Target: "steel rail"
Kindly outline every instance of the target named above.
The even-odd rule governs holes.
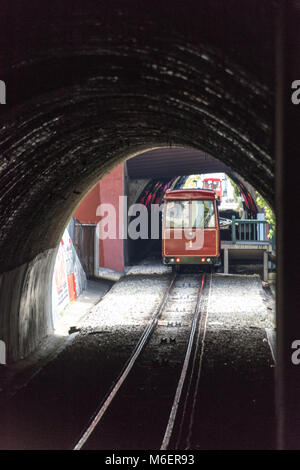
[[[175,423],[176,418],[179,404],[188,368],[196,330],[200,314],[200,303],[204,282],[205,278],[205,274],[203,272],[201,283],[198,294],[198,296],[193,319],[189,340],[184,361],[179,381],[177,387],[174,399],[165,433],[162,444],[161,445],[160,450],[167,450],[169,445]]]
[[[186,440],[186,445],[185,449],[190,449],[191,445],[192,431],[194,423],[196,405],[197,401],[197,393],[198,393],[203,361],[205,341],[207,327],[208,317],[210,309],[211,290],[212,284],[212,276],[210,276],[210,280],[208,297],[207,306],[202,314],[201,319],[198,338],[197,339],[197,345],[201,344],[201,349],[199,361],[198,366],[198,370],[196,382],[194,390],[192,405],[192,409],[189,422],[189,427]],[[196,349],[195,354],[195,358],[198,351]]]
[[[181,441],[184,424],[186,418],[187,410],[188,403],[190,402],[190,396],[192,392],[192,385],[193,379],[195,375],[196,365],[196,361],[198,357],[200,357],[199,362],[198,369],[197,384],[199,383],[201,366],[202,366],[202,359],[204,347],[204,343],[206,332],[206,326],[208,315],[208,304],[206,307],[202,308],[197,337],[196,340],[196,346],[194,351],[190,374],[189,375],[189,381],[185,395],[185,401],[181,415],[181,421],[177,435],[177,440],[175,448],[177,450]],[[212,276],[210,273],[210,281],[208,299],[209,304]],[[193,401],[193,405],[196,398],[195,392],[194,390]],[[199,356],[199,352],[200,348],[201,350],[200,356]]]
[[[144,331],[141,337],[127,363],[120,375],[117,381],[93,416],[90,421],[90,423],[77,442],[73,449],[74,450],[81,450],[84,445],[87,441],[100,421],[116,395],[122,384],[123,384],[143,349],[159,319],[164,308],[177,275],[177,273],[175,273],[172,278],[170,283],[157,310],[152,317],[152,319]]]

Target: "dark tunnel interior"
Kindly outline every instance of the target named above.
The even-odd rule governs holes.
[[[298,1],[248,1],[229,0],[221,3],[216,0],[123,1],[52,1],[2,0],[0,24],[0,79],[6,83],[6,103],[0,110],[0,338],[7,344],[7,363],[13,363],[28,356],[53,329],[51,314],[51,292],[44,287],[50,285],[58,245],[67,222],[75,209],[94,185],[120,163],[142,152],[159,147],[182,147],[202,151],[221,161],[254,187],[277,213],[279,220],[280,271],[285,272],[292,247],[282,244],[288,234],[282,213],[289,200],[298,196],[284,179],[287,171],[293,171],[293,160],[289,155],[296,155],[296,107],[290,108],[290,101],[280,104],[290,89],[287,85],[300,71],[296,36],[299,7]],[[280,362],[279,399],[290,406],[282,419],[281,435],[285,446],[297,446],[297,433],[292,408],[300,410],[296,398],[300,384],[299,379],[294,389],[289,345],[300,325],[294,313],[287,319],[280,312],[277,326],[282,333],[279,340]],[[293,311],[299,305],[285,294],[279,295],[279,312],[287,308]],[[297,276],[289,283],[281,273],[278,282],[284,291],[296,285]],[[293,437],[284,433],[288,419],[292,420]],[[286,187],[285,199],[278,203]],[[286,69],[284,76],[279,72],[284,65]],[[283,147],[286,158],[282,164]]]

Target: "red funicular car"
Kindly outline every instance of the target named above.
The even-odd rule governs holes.
[[[210,189],[215,191],[220,202],[222,201],[222,183],[221,179],[217,178],[205,178],[203,181],[203,189]]]
[[[162,251],[163,263],[174,267],[183,264],[219,264],[220,258],[220,241],[217,196],[213,190],[190,189],[186,190],[168,190],[165,195],[164,202],[162,237]]]

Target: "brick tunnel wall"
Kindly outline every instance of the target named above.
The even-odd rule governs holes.
[[[253,185],[270,204],[274,205],[274,162],[272,144],[274,113],[274,26],[277,2],[245,1],[241,9],[239,0],[163,1],[66,1],[2,0],[0,27],[0,79],[6,82],[7,104],[0,109],[0,273],[0,339],[7,342],[9,361],[13,361],[29,353],[51,329],[48,294],[45,285],[50,285],[56,248],[68,220],[77,204],[98,180],[124,159],[142,150],[160,146],[179,145],[203,150],[221,160]]]

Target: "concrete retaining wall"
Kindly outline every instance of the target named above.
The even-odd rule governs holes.
[[[33,261],[26,263],[15,269],[0,275],[0,303],[1,307],[0,316],[0,339],[4,341],[7,347],[7,362],[13,362],[26,356],[35,349],[41,339],[53,331],[51,308],[51,290],[45,286],[51,286],[52,273],[57,250],[51,249],[37,256]]]

